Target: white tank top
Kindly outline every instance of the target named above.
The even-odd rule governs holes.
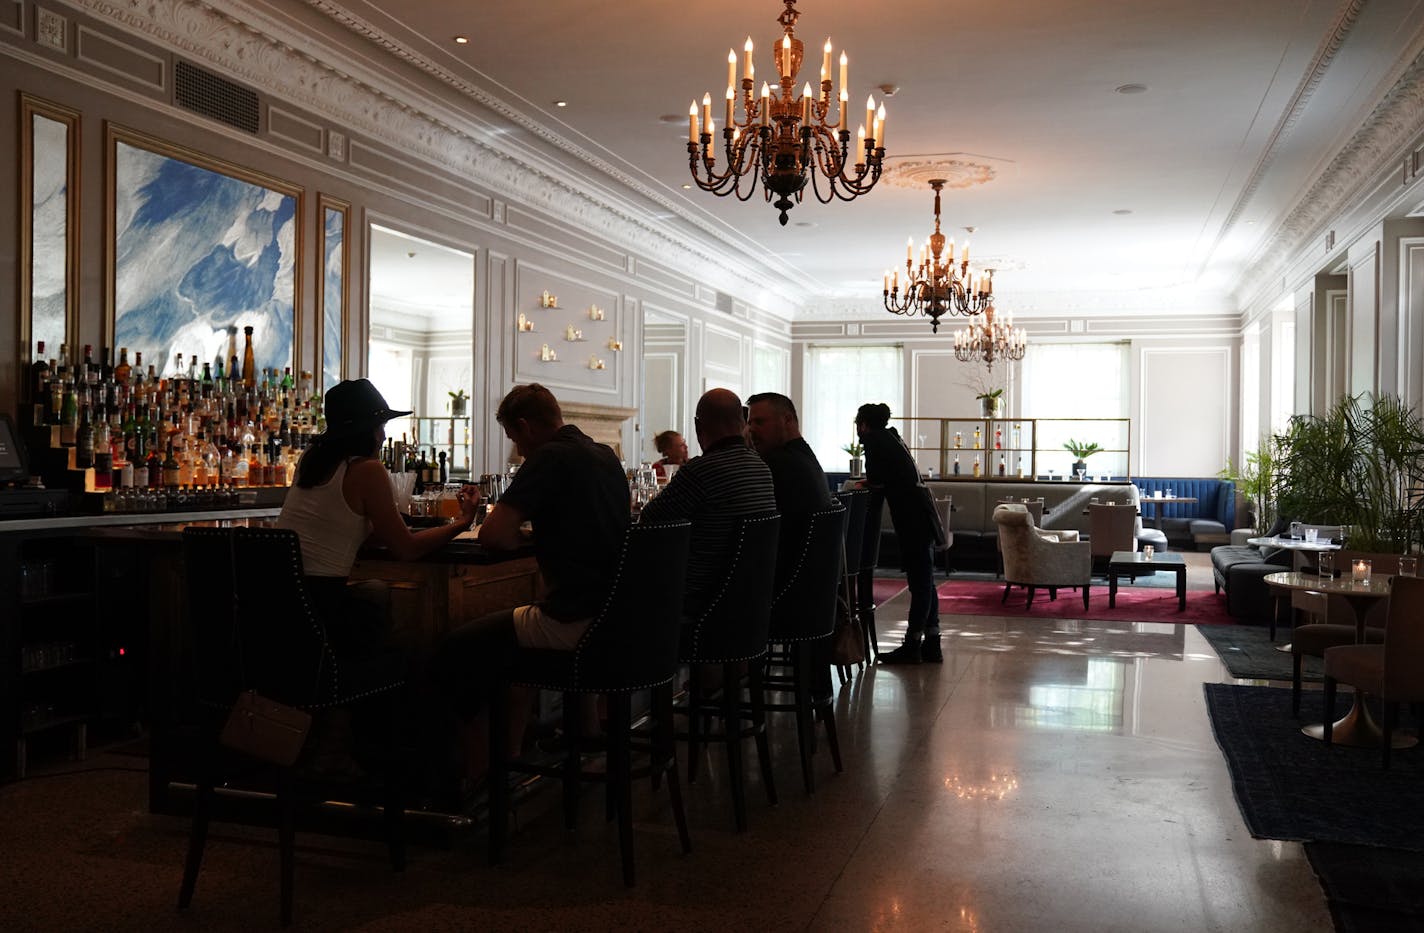
[[[329,480],[310,489],[294,486],[289,488],[275,527],[294,530],[300,539],[304,571],[308,575],[346,578],[349,574],[358,549],[370,534],[370,525],[366,518],[355,513],[346,502],[343,492],[344,478],[350,461],[339,463]]]

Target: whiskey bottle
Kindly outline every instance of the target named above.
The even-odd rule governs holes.
[[[133,371],[128,359],[128,351],[126,347],[121,347],[119,361],[114,370],[114,382],[120,385],[128,385]]]
[[[256,385],[256,370],[254,349],[252,340],[254,328],[250,325],[244,327],[245,343],[243,361],[242,380],[245,386],[251,389]]]
[[[980,456],[976,453],[973,465],[973,475],[976,479],[982,475],[982,468]]]

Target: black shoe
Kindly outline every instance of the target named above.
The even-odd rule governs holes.
[[[878,657],[879,664],[921,664],[923,659],[920,642],[907,641],[899,647],[889,652],[881,653]]]
[[[943,663],[943,657],[939,635],[937,634],[931,637],[926,637],[922,642],[920,648],[920,652],[923,662],[930,663]]]

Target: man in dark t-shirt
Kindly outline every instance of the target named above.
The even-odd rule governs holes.
[[[520,647],[572,651],[603,605],[615,576],[630,513],[630,491],[622,466],[609,447],[594,442],[573,425],[565,425],[556,397],[540,384],[518,385],[503,399],[495,416],[525,461],[480,528],[478,542],[489,550],[513,550],[525,544],[520,527],[527,520],[532,527],[535,556],[545,583],[545,595],[539,602],[483,616],[449,633],[433,661],[436,681],[462,716],[474,714]],[[511,754],[517,754],[531,697],[515,695],[510,704]],[[483,774],[482,749],[477,741],[469,744],[470,776]]]

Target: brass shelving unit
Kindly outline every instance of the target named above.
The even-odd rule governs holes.
[[[1092,418],[1046,419],[1001,417],[913,417],[898,418],[904,425],[903,440],[922,465],[921,453],[928,453],[936,462],[936,477],[947,480],[975,478],[973,464],[976,455],[982,457],[979,478],[1034,479],[1039,475],[1040,455],[1068,455],[1060,446],[1045,447],[1040,441],[1046,433],[1056,436],[1058,427],[1076,424],[1110,426],[1110,433],[1123,438],[1124,447],[1104,447],[1098,453],[1124,454],[1124,478],[1131,480],[1131,423],[1127,418]],[[959,473],[953,472],[956,456],[960,465]],[[975,447],[977,429],[979,447]],[[1002,461],[1004,473],[998,472]]]

